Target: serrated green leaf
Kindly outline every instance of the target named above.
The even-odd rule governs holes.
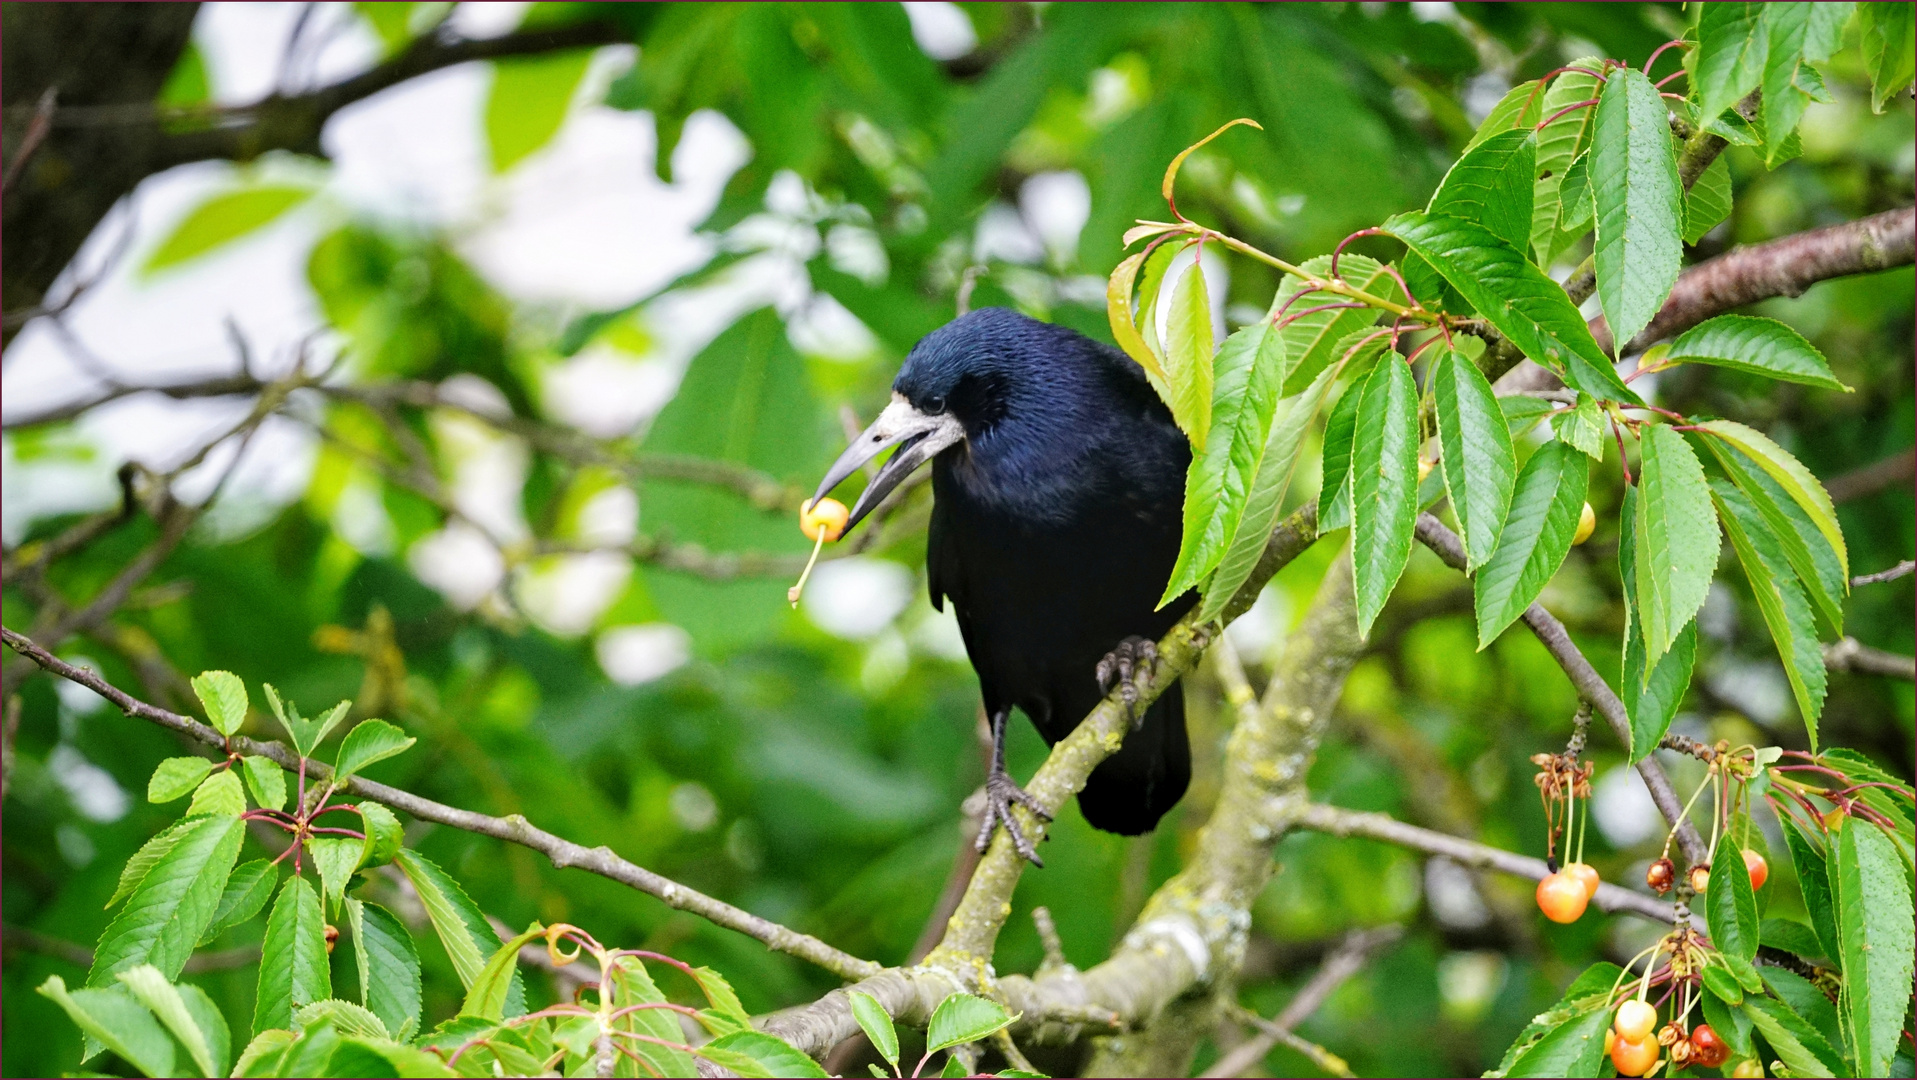
[[[212,917],[196,943],[196,947],[208,944],[223,932],[252,918],[265,906],[277,882],[270,860],[258,859],[237,866],[229,875]]]
[[[1795,1077],[1834,1077],[1844,1070],[1844,1064],[1840,1056],[1810,1024],[1778,1000],[1760,995],[1746,996],[1742,1010]]]
[[[1835,960],[1841,955],[1834,903],[1830,889],[1826,854],[1802,829],[1792,817],[1783,817],[1783,831],[1791,856],[1805,907],[1825,956]]]
[[[214,773],[200,784],[186,812],[186,816],[215,815],[237,818],[246,811],[244,787],[239,778],[231,768]]]
[[[751,1028],[751,1019],[731,985],[721,974],[709,967],[702,966],[693,969],[693,975],[710,1006],[710,1011],[718,1014],[740,1029]]]
[[[373,763],[392,757],[411,747],[418,740],[407,735],[397,726],[380,719],[367,719],[355,726],[344,738],[338,755],[334,779],[336,785]]]
[[[1917,26],[1913,20],[1913,9],[1909,3],[1868,3],[1859,6],[1862,27],[1861,40],[1866,66],[1872,80],[1872,106],[1874,112],[1882,113],[1887,100],[1911,86],[1917,69]]]
[[[1626,527],[1619,531],[1619,563],[1624,596],[1625,620],[1622,673],[1618,692],[1632,725],[1630,760],[1634,763],[1649,754],[1668,731],[1688,689],[1696,654],[1697,627],[1694,619],[1686,623],[1656,666],[1646,677],[1644,646],[1636,609],[1634,528]],[[1636,487],[1626,485],[1619,519],[1627,524],[1635,520]]]
[[[163,1077],[174,1075],[175,1045],[155,1018],[121,986],[68,990],[62,978],[54,974],[36,989],[38,993],[59,1005],[81,1030],[148,1076]]]
[[[545,933],[545,926],[535,921],[529,928],[503,944],[494,952],[468,990],[460,1015],[477,1016],[493,1020],[505,1020],[503,1012],[508,992],[517,971],[519,949]]]
[[[294,1014],[294,1026],[303,1029],[316,1026],[323,1022],[328,1023],[341,1035],[385,1039],[389,1037],[385,1026],[373,1013],[356,1003],[334,998],[327,998],[299,1007]]]
[[[141,846],[122,869],[116,889],[104,906],[109,910],[122,899],[131,894],[154,864],[158,862],[170,850],[181,834],[194,826],[195,822],[181,821],[151,838]]]
[[[314,189],[301,186],[263,184],[214,194],[187,213],[145,261],[141,273],[147,275],[201,256],[266,226],[310,197]]]
[[[860,991],[849,991],[848,1000],[855,1020],[884,1060],[897,1072],[899,1063],[899,1044],[895,1027],[890,1016],[875,997]]]
[[[363,832],[366,838],[360,861],[362,867],[380,866],[392,861],[397,855],[403,842],[403,829],[395,815],[383,805],[365,800],[356,804],[363,823]]]
[[[1635,575],[1639,618],[1644,638],[1647,670],[1653,669],[1702,605],[1714,573],[1721,541],[1716,516],[1700,463],[1681,435],[1658,423],[1641,429],[1639,489],[1634,522]]]
[[[1562,184],[1571,166],[1589,147],[1594,116],[1594,107],[1569,108],[1598,97],[1601,89],[1599,81],[1587,72],[1602,72],[1604,62],[1596,57],[1581,57],[1567,66],[1583,70],[1561,72],[1554,80],[1539,111],[1539,120],[1550,119],[1537,133],[1536,172],[1533,201],[1534,207],[1528,247],[1540,266],[1549,266],[1557,256],[1561,233],[1559,226]],[[1519,245],[1520,253],[1527,245]]]
[[[1729,216],[1733,203],[1732,182],[1727,158],[1721,154],[1697,178],[1685,195],[1685,208],[1683,241],[1688,244],[1695,244],[1713,228]]]
[[[303,877],[288,877],[269,916],[263,944],[253,1028],[256,1032],[291,1026],[295,1009],[331,996],[330,972],[319,895]]]
[[[270,759],[257,756],[247,756],[242,759],[246,785],[251,792],[256,803],[263,808],[279,810],[284,808],[288,792],[282,768]]]
[[[1453,218],[1417,213],[1397,214],[1381,227],[1426,260],[1507,338],[1528,357],[1559,373],[1569,386],[1601,400],[1640,404],[1640,399],[1620,379],[1561,286],[1525,259],[1522,254],[1477,224]]]
[[[960,1078],[969,1076],[971,1072],[957,1055],[948,1055],[938,1075],[942,1078]]]
[[[1372,308],[1343,308],[1312,312],[1313,307],[1351,301],[1343,294],[1309,290],[1304,280],[1288,274],[1280,283],[1267,316],[1276,319],[1282,309],[1289,368],[1281,396],[1290,396],[1302,392],[1322,371],[1343,359],[1346,352],[1373,330],[1380,312]],[[1397,287],[1385,265],[1362,255],[1344,254],[1338,262],[1339,276],[1355,289],[1377,296],[1393,296]],[[1301,270],[1322,280],[1330,276],[1330,256],[1317,256],[1299,265]]]
[[[1544,94],[1539,80],[1533,79],[1515,86],[1505,94],[1489,113],[1465,148],[1466,153],[1493,135],[1516,130],[1528,131],[1547,115],[1543,110]]]
[[[1765,917],[1760,922],[1760,944],[1766,947],[1781,949],[1807,959],[1822,957],[1827,955],[1814,930],[1808,925],[1797,920],[1778,917]]]
[[[1568,238],[1580,234],[1592,226],[1595,216],[1595,202],[1591,188],[1590,166],[1592,154],[1588,151],[1577,157],[1565,172],[1559,188],[1559,248],[1568,243]]]
[[[1610,1021],[1609,1010],[1602,998],[1592,998],[1590,1007],[1563,1021],[1542,1036],[1518,1057],[1505,1073],[1512,1077],[1574,1077],[1595,1075],[1604,1053],[1604,1032]]]
[[[1596,402],[1586,399],[1573,408],[1552,414],[1551,423],[1554,438],[1573,447],[1598,462],[1603,460],[1605,414]]]
[[[418,891],[436,932],[464,985],[469,988],[483,966],[485,958],[498,948],[501,939],[480,910],[456,881],[442,869],[414,850],[401,849],[394,860]],[[507,1018],[524,1013],[523,980],[515,973],[504,1008]],[[463,926],[465,934],[457,933]]]
[[[1126,258],[1116,267],[1108,280],[1107,294],[1109,322],[1116,342],[1125,353],[1141,366],[1154,389],[1162,399],[1169,399],[1158,354],[1148,345],[1132,315],[1133,288],[1137,275],[1144,262],[1156,249],[1147,249]]]
[[[1506,419],[1486,378],[1470,360],[1451,349],[1441,349],[1427,378],[1434,396],[1444,484],[1460,526],[1459,535],[1465,546],[1468,572],[1475,572],[1494,553],[1510,507],[1516,472],[1515,453]]]
[[[177,835],[167,851],[152,864],[128,898],[126,905],[102,934],[88,979],[89,986],[107,986],[118,972],[149,962],[168,978],[177,977],[215,911],[237,856],[245,827],[236,817],[208,816],[190,821]]]
[[[1763,28],[1767,38],[1767,49],[1762,80],[1762,113],[1767,166],[1774,168],[1785,159],[1784,143],[1795,134],[1805,109],[1812,98],[1799,77],[1799,71],[1809,72],[1814,85],[1821,89],[1821,81],[1803,61],[1805,41],[1814,4],[1802,2],[1775,2],[1765,4],[1762,11]]]
[[[166,803],[182,797],[195,789],[211,770],[214,763],[206,759],[197,757],[176,757],[163,760],[155,770],[149,781],[147,797],[151,803]]]
[[[1194,259],[1174,284],[1167,321],[1164,365],[1171,398],[1167,403],[1175,421],[1188,436],[1196,454],[1204,451],[1210,427],[1213,392],[1213,358],[1214,344],[1210,301],[1200,260]]]
[[[1741,1005],[1745,992],[1726,966],[1711,964],[1704,969],[1702,976],[1702,986],[1713,998],[1732,1006]]]
[[[1496,549],[1474,577],[1474,603],[1479,631],[1479,649],[1489,645],[1534,602],[1568,555],[1588,489],[1589,461],[1563,443],[1549,442],[1534,452],[1517,476],[1509,512]]]
[[[614,968],[614,1008],[626,1008],[633,1005],[664,1002],[665,998],[651,978],[645,966],[637,957],[620,957]],[[636,1032],[668,1044],[677,1044],[683,1042],[683,1034],[674,1014],[656,1009],[639,1009],[627,1013],[614,1022],[617,1029]],[[664,1076],[683,1076],[692,1074],[694,1063],[687,1053],[673,1045],[664,1045],[660,1042],[635,1041],[627,1044],[648,1061],[652,1070]],[[727,1043],[734,1036],[726,1036],[707,1044],[740,1045],[736,1041]],[[734,1033],[738,1035],[760,1035],[755,1031]]]
[[[1556,407],[1552,402],[1544,399],[1519,395],[1497,398],[1500,412],[1506,422],[1511,439],[1515,440],[1535,427],[1538,421],[1554,412]]]
[[[118,973],[117,978],[140,1004],[150,1011],[178,1041],[199,1068],[199,1076],[216,1077],[224,1075],[226,1058],[230,1050],[230,1033],[218,1010],[207,1000],[205,1009],[197,1010],[191,1007],[182,991],[198,990],[192,987],[176,987],[152,965],[139,965]]]
[[[364,841],[348,837],[320,836],[309,838],[306,842],[307,854],[319,874],[322,884],[322,896],[326,910],[330,913],[335,911],[343,899],[346,886],[357,867],[364,848]]]
[[[1850,587],[1836,552],[1811,517],[1769,473],[1719,440],[1707,438],[1704,442],[1725,472],[1757,510],[1780,545],[1787,562],[1811,600],[1819,625],[1832,637],[1841,636],[1843,624],[1842,602]]]
[[[349,1036],[341,1039],[330,1060],[329,1076],[393,1076],[405,1078],[453,1077],[461,1074],[449,1068],[436,1056],[391,1040]],[[543,1063],[503,1043],[497,1043],[489,1047],[503,1062],[507,1051],[519,1055],[507,1075],[540,1075],[536,1071]]]
[[[298,1038],[294,1033],[281,1029],[272,1029],[257,1033],[241,1053],[235,1064],[232,1077],[263,1077],[280,1075],[277,1067],[288,1049]]]
[[[1520,252],[1529,239],[1532,223],[1537,147],[1537,137],[1529,130],[1498,133],[1467,150],[1450,169],[1427,204],[1427,214],[1440,214],[1477,222]]]
[[[1359,634],[1366,636],[1408,562],[1417,512],[1418,392],[1407,365],[1392,358],[1377,365],[1363,387],[1363,397],[1358,406],[1351,459],[1352,559]]]
[[[1832,829],[1828,869],[1835,910],[1845,988],[1840,1004],[1843,1029],[1855,1051],[1859,1075],[1888,1076],[1910,1001],[1914,959],[1917,954],[1917,941],[1914,937],[1911,880],[1903,857],[1878,825],[1851,816]]]
[[[1792,572],[1779,540],[1743,493],[1725,480],[1712,480],[1711,489],[1725,527],[1780,656],[1805,724],[1813,752],[1817,746],[1819,720],[1827,686],[1827,675],[1808,600]]]
[[[1759,86],[1768,56],[1769,37],[1762,23],[1762,3],[1722,3],[1699,4],[1697,27],[1698,47],[1690,58],[1694,91],[1699,101],[1699,115],[1714,118]]]
[[[759,1031],[741,1031],[715,1039],[697,1050],[699,1055],[744,1077],[828,1077],[828,1073],[803,1052],[780,1039]]]
[[[405,1039],[417,1025],[422,1001],[420,962],[410,933],[391,912],[381,906],[350,898],[345,902],[347,917],[353,937],[361,1003],[379,1019],[388,1031]]]
[[[1201,582],[1218,564],[1236,531],[1265,450],[1278,395],[1287,367],[1284,336],[1261,319],[1230,335],[1216,356],[1211,432],[1202,451],[1193,455],[1186,480],[1181,547],[1160,603],[1161,608]]]
[[[929,1021],[926,1036],[928,1054],[982,1039],[1011,1024],[1017,1018],[997,1003],[968,993],[953,993],[940,1002]]]
[[[1711,872],[1709,886],[1706,892],[1706,913],[1713,945],[1722,953],[1750,962],[1755,958],[1759,942],[1759,913],[1741,850],[1728,836],[1719,841],[1710,863]]]
[[[292,702],[282,700],[271,684],[263,684],[263,690],[272,711],[289,735],[300,756],[309,757],[330,732],[344,717],[350,706],[350,701],[342,701],[321,718],[310,720],[302,718]]]
[[[1810,1025],[1844,1060],[1846,1074],[1857,1075],[1838,1013],[1837,1007],[1816,984],[1794,972],[1766,964],[1761,974],[1760,986],[1768,989],[1771,994]]]
[[[1755,1052],[1750,1034],[1752,1026],[1748,1017],[1735,1006],[1743,1001],[1740,989],[1736,1001],[1728,1004],[1713,994],[1704,995],[1700,1003],[1705,1020],[1731,1049],[1734,1056],[1741,1059],[1754,1056]],[[1713,967],[1706,970],[1705,981],[1709,985],[1711,971],[1722,971]]]
[[[248,696],[243,682],[231,672],[220,670],[203,671],[191,680],[191,686],[206,712],[210,724],[223,734],[230,736],[236,733],[244,723],[249,706]]]
[[[1682,261],[1683,193],[1665,104],[1658,90],[1644,74],[1628,67],[1611,72],[1597,106],[1588,171],[1595,204],[1594,259],[1597,293],[1615,342],[1620,345],[1632,339],[1657,313],[1675,283]]]
[[[1350,525],[1350,465],[1358,408],[1362,400],[1363,382],[1355,381],[1347,387],[1327,418],[1323,440],[1318,525],[1319,535]]]
[[[1776,379],[1837,390],[1851,389],[1833,377],[1827,362],[1819,350],[1794,329],[1774,319],[1744,315],[1724,315],[1705,321],[1671,341],[1665,363],[1698,363],[1744,371]]]
[[[1768,473],[1804,511],[1822,534],[1838,558],[1841,575],[1847,580],[1849,575],[1847,548],[1829,496],[1820,481],[1795,458],[1762,433],[1734,421],[1712,420],[1696,424],[1699,429],[1725,441]]]

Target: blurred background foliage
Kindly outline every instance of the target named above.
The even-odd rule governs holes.
[[[959,806],[982,779],[975,682],[951,625],[923,599],[923,489],[865,554],[827,569],[799,611],[783,603],[788,557],[807,549],[790,512],[845,441],[841,409],[869,420],[912,342],[954,315],[960,291],[1107,339],[1103,284],[1133,218],[1163,216],[1157,181],[1175,152],[1236,115],[1264,125],[1215,141],[1185,167],[1184,211],[1293,261],[1329,250],[1343,234],[1422,203],[1483,116],[1508,87],[1592,52],[1639,63],[1686,23],[1678,4],[1346,4],[1259,5],[820,5],[531,5],[521,29],[611,19],[637,48],[623,73],[590,88],[591,49],[497,61],[481,118],[492,168],[502,176],[536,157],[581,107],[646,111],[655,125],[660,179],[697,168],[680,136],[706,109],[724,116],[749,149],[700,228],[706,261],[635,302],[612,307],[515,300],[464,256],[455,232],[342,211],[304,257],[327,352],[342,346],[346,385],[437,382],[444,397],[557,432],[552,375],[586,355],[643,362],[690,312],[717,310],[716,334],[641,394],[627,382],[594,392],[645,397],[590,432],[610,454],[508,433],[454,409],[390,412],[335,395],[303,406],[322,439],[296,498],[235,526],[197,528],[103,628],[64,644],[126,688],[220,666],[316,708],[344,697],[420,736],[420,748],[371,772],[438,801],[537,822],[885,964],[908,959],[963,841]],[[1654,928],[1619,917],[1559,927],[1537,919],[1526,882],[1481,877],[1381,844],[1298,833],[1279,848],[1282,871],[1257,904],[1241,999],[1269,1015],[1349,928],[1403,922],[1409,932],[1302,1027],[1365,1075],[1477,1074],[1586,963],[1633,954]],[[1467,582],[1421,549],[1350,682],[1310,780],[1314,796],[1541,855],[1544,827],[1526,757],[1563,746],[1576,698],[1539,644],[1521,633],[1475,652]],[[4,817],[6,1074],[71,1069],[75,1039],[33,985],[81,970],[12,933],[91,944],[123,860],[169,816],[140,796],[172,738],[38,676],[21,685]],[[1667,407],[1733,416],[1764,428],[1827,480],[1912,446],[1912,277],[1909,269],[1828,283],[1760,308],[1807,333],[1855,394],[1832,394],[1701,367],[1664,375],[1654,391]],[[446,829],[410,837],[505,923],[569,919],[607,940],[722,969],[754,1011],[802,1002],[833,986],[830,976],[600,878],[555,871],[527,851]],[[1230,715],[1207,671],[1187,679],[1199,773],[1190,796],[1154,835],[1131,841],[1092,831],[1067,807],[1040,872],[1024,875],[997,968],[1030,971],[1042,954],[1028,909],[1048,905],[1075,964],[1101,960],[1205,819]],[[1909,203],[1913,121],[1907,97],[1875,116],[1854,47],[1831,62],[1833,105],[1812,105],[1802,157],[1768,172],[1752,152],[1730,150],[1735,210],[1693,256]],[[1699,673],[1674,732],[1802,747],[1805,735],[1755,606],[1733,571],[1706,604]],[[275,159],[163,230],[148,272],[192,262],[314,195],[326,162]],[[1617,668],[1616,471],[1592,487],[1601,524],[1544,595],[1611,679]],[[1911,775],[1912,686],[1868,675],[1833,674],[1823,740],[1858,747]],[[1663,832],[1609,737],[1600,737],[1594,862],[1610,880],[1638,881]],[[1890,566],[1913,551],[1913,503],[1907,481],[1845,501],[1839,511],[1859,573]],[[1327,542],[1286,570],[1233,639],[1258,674],[1334,554]],[[89,597],[158,535],[142,514],[51,569],[48,583],[69,599]],[[1912,651],[1908,580],[1857,592],[1846,629],[1868,645]],[[775,573],[717,580],[665,566],[657,551],[685,545],[782,556]],[[1240,259],[1211,280],[1228,326],[1264,310],[1277,283],[1268,269]],[[726,310],[727,286],[767,257],[799,265],[801,286],[770,307]],[[446,5],[357,4],[353,13],[391,54],[443,15]],[[8,484],[73,440],[64,424],[7,430]],[[450,527],[445,507],[391,477],[417,446],[480,531]],[[643,467],[686,456],[750,469],[751,491]],[[200,43],[179,57],[161,100],[192,107],[208,93]],[[252,975],[197,975],[233,1017],[251,1014]],[[456,1011],[451,970],[428,948],[429,1018]],[[10,523],[9,548],[62,531],[70,513]],[[1044,747],[1022,723],[1011,744],[1014,774],[1035,770]],[[1265,1063],[1274,1075],[1313,1075],[1310,1062],[1281,1047]],[[31,625],[36,599],[9,587],[6,625]],[[215,949],[257,941],[249,924]]]

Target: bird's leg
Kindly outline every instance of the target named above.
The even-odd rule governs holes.
[[[1096,677],[1102,691],[1109,695],[1115,686],[1120,690],[1120,697],[1126,708],[1127,717],[1135,731],[1143,719],[1136,708],[1141,694],[1137,682],[1149,676],[1157,658],[1155,642],[1141,636],[1131,636],[1124,639],[1097,664]]]
[[[1043,862],[1011,813],[1011,807],[1014,803],[1024,806],[1043,822],[1050,822],[1052,817],[1037,800],[1016,784],[1005,770],[1004,757],[1005,729],[1010,709],[1003,709],[995,712],[992,718],[993,745],[991,766],[986,782],[986,804],[975,848],[982,854],[988,846],[995,826],[1002,822],[1018,853],[1036,866],[1043,867]]]

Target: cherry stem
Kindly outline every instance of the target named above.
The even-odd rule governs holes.
[[[1540,130],[1557,119],[1575,110],[1597,104],[1600,99],[1592,98],[1565,107],[1539,123],[1533,130]]]
[[[1611,424],[1618,447],[1621,472],[1626,485],[1632,485],[1634,481],[1625,455],[1626,449],[1622,431],[1614,416]]]
[[[1338,274],[1338,261],[1345,247],[1355,240],[1364,236],[1384,235],[1383,230],[1379,228],[1374,227],[1357,231],[1344,238],[1337,246],[1332,255],[1330,265],[1330,274],[1333,280],[1343,283]]]
[[[1680,77],[1687,75],[1687,71],[1681,69],[1665,77],[1654,84],[1656,88],[1661,89],[1670,82]]]
[[[1896,784],[1881,782],[1860,782],[1829,794],[1833,797],[1844,796],[1866,788],[1883,788],[1894,791],[1907,793],[1908,789]]]
[[[1821,765],[1811,764],[1798,764],[1796,765],[1783,765],[1771,766],[1775,771],[1786,772],[1808,771],[1824,774],[1843,781],[1848,781],[1849,777],[1845,774]]]
[[[306,830],[312,834],[338,835],[352,837],[364,840],[366,835],[355,830],[340,828],[319,827]]]
[[[1341,302],[1320,305],[1299,312],[1284,318],[1282,322],[1274,323],[1280,329],[1305,316],[1320,312],[1337,309],[1357,309],[1368,308],[1370,305],[1354,302]]]
[[[359,808],[354,804],[336,804],[315,811],[309,818],[317,817],[324,813],[344,811],[353,812],[358,812]]]
[[[686,1006],[668,1002],[651,1002],[631,1005],[619,1008],[608,1014],[607,1019],[615,1019],[637,1011],[649,1009],[661,1009],[674,1011],[697,1018],[698,1010]]]
[[[297,832],[297,827],[293,824],[278,817],[271,816],[274,812],[267,810],[250,810],[240,815],[240,820],[245,821],[252,820],[268,822],[289,832]]]
[[[1658,47],[1645,62],[1642,69],[1643,74],[1648,76],[1656,60],[1666,51],[1675,47],[1681,47],[1684,43],[1683,39],[1673,39]]]

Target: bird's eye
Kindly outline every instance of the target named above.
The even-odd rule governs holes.
[[[929,398],[925,403],[925,411],[930,414],[943,414],[946,410],[946,401],[943,396]]]

